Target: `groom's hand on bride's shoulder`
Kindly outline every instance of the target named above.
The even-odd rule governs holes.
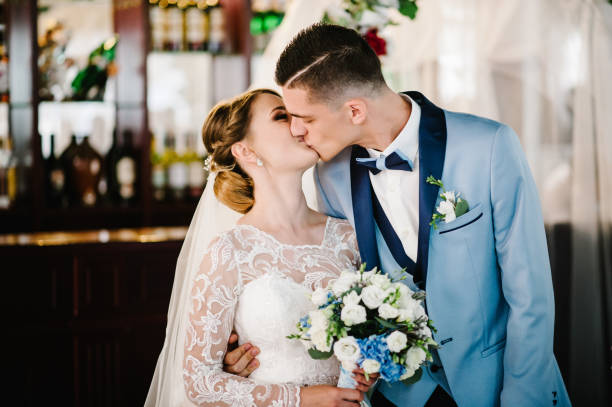
[[[260,351],[258,348],[249,343],[238,346],[238,336],[236,333],[232,333],[228,341],[228,347],[224,359],[224,370],[225,372],[244,377],[248,377],[251,373],[259,367],[259,362],[255,357]]]

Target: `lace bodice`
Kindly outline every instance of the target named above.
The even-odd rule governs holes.
[[[317,384],[336,384],[338,373],[338,363],[334,358],[324,361],[313,360],[299,341],[286,339],[287,334],[295,333],[296,321],[314,307],[307,296],[315,289],[326,286],[330,280],[336,278],[343,269],[356,267],[360,261],[354,229],[347,221],[328,217],[323,240],[320,245],[291,245],[281,243],[272,236],[252,226],[240,224],[220,235],[211,243],[204,257],[201,268],[193,283],[192,300],[184,360],[184,381],[188,398],[199,406],[299,406],[300,387]],[[223,357],[233,327],[243,342],[251,342],[262,350],[258,357],[261,365],[248,379],[222,372]]]

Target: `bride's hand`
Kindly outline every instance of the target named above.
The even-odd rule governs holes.
[[[259,361],[254,357],[259,353],[259,349],[253,346],[249,343],[246,343],[240,346],[236,346],[238,342],[238,336],[236,333],[232,333],[228,341],[228,347],[224,359],[223,371],[243,377],[248,377],[251,373],[259,367]]]
[[[354,389],[339,388],[337,387],[325,385],[315,385],[317,386],[302,387],[300,393],[300,407],[357,407],[362,400],[364,396],[361,391]]]
[[[366,380],[365,373],[362,369],[353,369],[354,377],[353,377],[357,382],[357,390],[358,390],[364,393],[368,392],[371,387],[375,384],[380,374],[369,374],[369,380]]]

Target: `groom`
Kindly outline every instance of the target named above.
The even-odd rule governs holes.
[[[408,278],[404,281],[413,289],[427,290],[427,312],[437,328],[436,340],[441,346],[419,382],[412,385],[380,383],[372,399],[373,406],[566,406],[571,405],[553,353],[554,300],[544,228],[537,190],[517,137],[510,127],[484,118],[442,110],[418,92],[393,93],[385,83],[378,58],[356,31],[332,25],[313,25],[296,36],[280,56],[276,68],[276,81],[282,87],[284,101],[291,118],[291,132],[302,139],[322,157],[314,172],[320,209],[330,215],[348,219],[355,227],[360,253],[368,269],[377,266],[393,278],[400,278],[405,268]],[[468,211],[458,216],[445,210],[446,219],[430,225],[440,201],[441,188],[427,181],[430,176],[442,182],[446,191],[453,191],[468,203]]]

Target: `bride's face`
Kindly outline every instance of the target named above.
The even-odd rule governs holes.
[[[251,121],[247,138],[252,149],[263,162],[266,169],[279,172],[302,171],[314,165],[318,160],[318,154],[308,147],[304,141],[303,137],[293,137],[290,130],[290,119],[281,98],[271,94],[260,94],[254,102],[251,108]]]

